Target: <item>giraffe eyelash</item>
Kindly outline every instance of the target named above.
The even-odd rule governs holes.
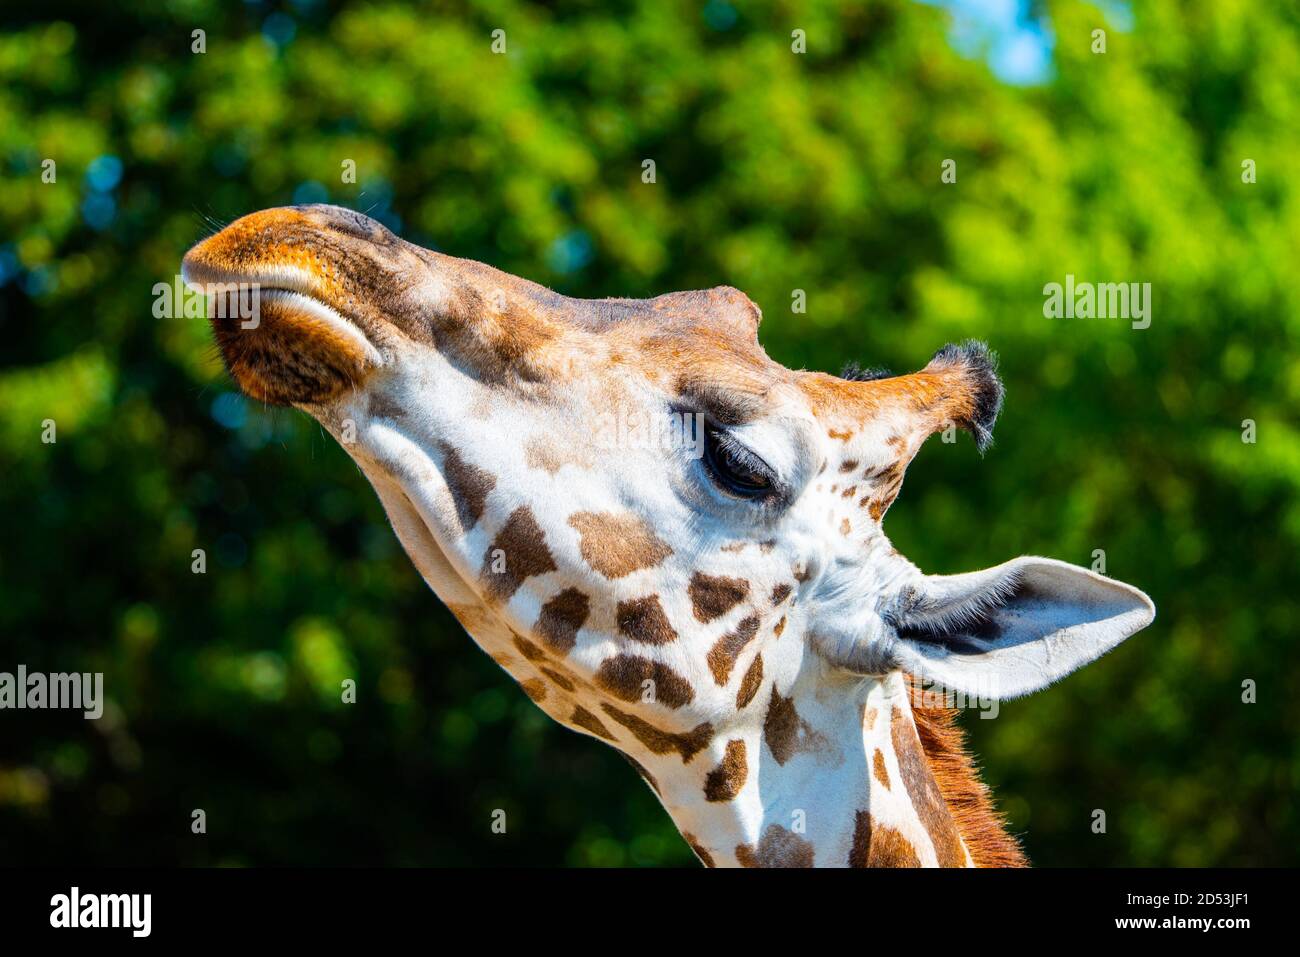
[[[766,508],[776,508],[788,502],[789,490],[768,463],[729,433],[726,429],[706,420],[704,427],[705,437],[705,452],[702,465],[712,484],[728,498]],[[735,475],[736,469],[763,480],[766,485],[746,484],[746,476]]]

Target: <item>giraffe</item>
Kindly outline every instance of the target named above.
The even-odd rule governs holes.
[[[951,706],[954,696],[1009,698],[1039,690],[1111,649],[1155,618],[1151,599],[1134,587],[1054,559],[1026,556],[965,575],[926,575],[890,546],[881,524],[925,438],[955,424],[986,448],[1004,396],[992,353],[979,342],[945,346],[912,375],[851,371],[844,377],[787,369],[768,358],[758,343],[759,308],[734,287],[673,293],[646,300],[569,298],[486,265],[420,248],[362,214],[325,204],[268,209],[243,217],[189,250],[182,265],[185,282],[208,290],[211,327],[230,373],[247,396],[306,411],[337,439],[371,483],[415,568],[475,640],[550,718],[620,750],[652,788],[692,849],[706,866],[1019,866],[1027,862],[973,769]],[[241,322],[222,306],[232,283],[252,283],[259,295],[258,322]]]

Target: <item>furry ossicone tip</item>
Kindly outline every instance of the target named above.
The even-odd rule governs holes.
[[[983,341],[967,340],[959,344],[948,344],[934,354],[926,369],[942,368],[962,371],[967,380],[970,393],[969,413],[957,422],[974,436],[978,450],[983,454],[992,443],[994,425],[1001,410],[1005,391],[997,370],[997,356]]]

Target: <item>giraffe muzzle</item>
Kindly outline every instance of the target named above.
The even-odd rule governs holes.
[[[306,206],[271,209],[245,216],[193,247],[184,257],[181,274],[188,285],[202,289],[208,298],[208,317],[227,368],[242,390],[255,399],[278,405],[325,403],[361,386],[370,373],[385,363],[380,346],[385,330],[383,299],[403,243],[381,225],[361,214],[331,206]]]

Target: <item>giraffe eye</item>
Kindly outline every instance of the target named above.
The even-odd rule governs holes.
[[[759,457],[723,430],[705,423],[704,462],[711,476],[724,492],[736,497],[752,499],[764,497],[774,490],[774,476],[770,467]]]

